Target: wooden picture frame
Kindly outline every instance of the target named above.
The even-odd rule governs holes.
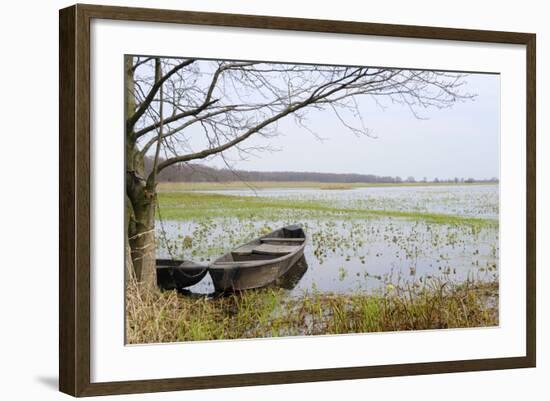
[[[382,24],[259,16],[86,5],[79,4],[61,10],[59,18],[60,35],[59,102],[60,141],[59,244],[60,263],[59,268],[59,391],[75,396],[87,396],[243,386],[353,379],[534,367],[536,362],[536,275],[535,271],[536,237],[536,171],[535,128],[536,114],[535,57],[536,39],[535,34]],[[90,210],[90,23],[92,19],[100,19],[249,28],[383,36],[524,45],[526,49],[527,101],[526,138],[527,142],[526,243],[526,356],[512,357],[357,367],[352,367],[223,375],[92,383],[90,377],[91,350],[90,317]]]

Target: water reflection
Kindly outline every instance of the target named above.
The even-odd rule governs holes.
[[[289,270],[275,281],[270,287],[286,289],[287,290],[293,290],[304,276],[308,269],[308,265],[305,256],[302,256]]]

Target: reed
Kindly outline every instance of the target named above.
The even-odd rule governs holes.
[[[345,295],[313,292],[294,298],[285,297],[284,290],[267,288],[212,298],[201,296],[181,295],[174,291],[163,292],[144,288],[135,282],[128,282],[126,292],[127,342],[132,344],[270,337],[357,333],[414,330],[484,327],[498,325],[498,282],[480,282],[468,281],[460,283],[431,279],[399,286],[388,284],[383,291],[374,294],[354,293]]]

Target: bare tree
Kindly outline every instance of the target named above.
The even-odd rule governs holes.
[[[357,135],[369,135],[358,99],[362,97],[370,97],[383,108],[384,101],[405,105],[419,119],[422,109],[449,107],[459,100],[468,99],[473,96],[460,91],[464,81],[464,74],[432,71],[363,67],[282,64],[240,61],[215,61],[191,59],[128,56],[125,61],[126,153],[126,181],[127,271],[139,280],[151,284],[155,282],[155,238],[154,229],[157,175],[163,170],[173,165],[224,154],[230,150],[243,157],[256,150],[262,150],[265,146],[246,146],[251,136],[269,138],[278,134],[278,121],[293,117],[297,126],[308,130],[306,114],[313,110],[329,112],[348,130]],[[154,155],[152,171],[146,176],[144,165],[145,155]]]

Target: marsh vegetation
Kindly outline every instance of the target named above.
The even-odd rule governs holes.
[[[178,184],[160,184],[156,229],[157,257],[189,259],[207,263],[238,245],[286,224],[300,223],[308,234],[308,242],[297,273],[286,282],[267,288],[218,297],[208,276],[183,294],[142,287],[138,282],[129,280],[127,295],[127,340],[133,343],[244,338],[491,326],[498,325],[499,240],[498,209],[498,185],[427,185],[377,186],[330,184],[296,186],[272,183],[244,188],[233,185],[188,188]]]

